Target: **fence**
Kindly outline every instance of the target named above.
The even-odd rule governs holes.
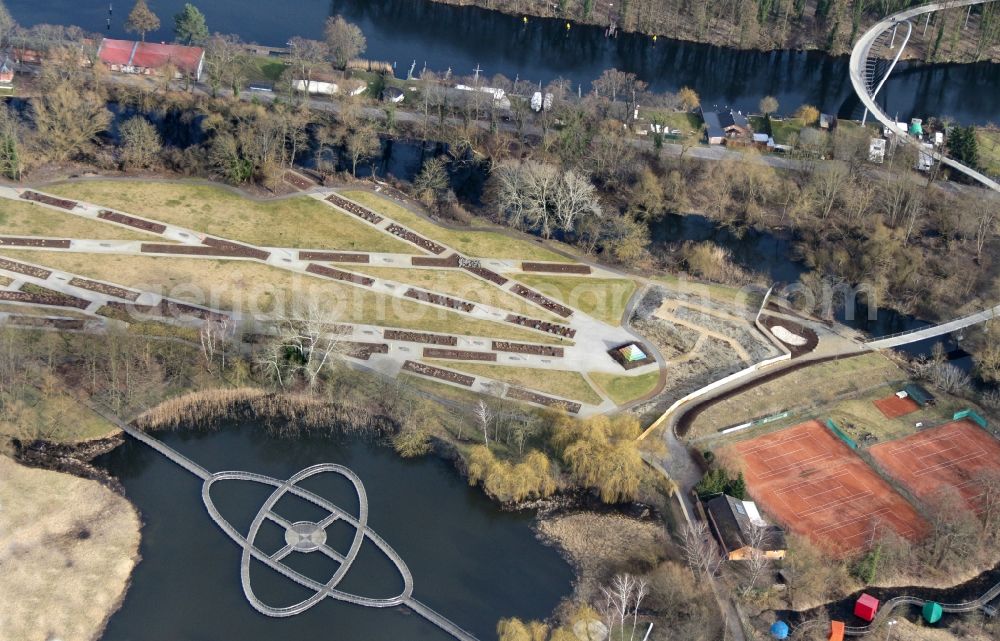
[[[984,418],[972,409],[966,409],[956,412],[953,416],[953,420],[958,420],[967,419],[974,422],[984,429],[988,429],[988,423]]]
[[[858,444],[845,433],[830,419],[826,419],[825,424],[832,432],[852,449],[858,449]]]

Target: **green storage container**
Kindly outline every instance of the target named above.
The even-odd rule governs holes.
[[[942,607],[938,602],[928,601],[924,605],[922,609],[922,614],[924,619],[931,624],[937,623],[942,617],[943,612]]]

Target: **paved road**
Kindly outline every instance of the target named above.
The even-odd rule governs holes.
[[[892,131],[896,131],[894,120],[884,113],[869,93],[866,80],[866,64],[871,48],[880,35],[889,29],[916,16],[941,10],[986,3],[996,0],[951,0],[946,2],[938,2],[903,11],[887,17],[863,34],[853,48],[850,61],[850,78],[856,93],[870,113],[880,122]],[[990,189],[1000,192],[1000,183],[977,171],[935,151],[931,152],[936,160],[974,179]],[[906,133],[898,132],[899,139],[904,142],[916,142]]]

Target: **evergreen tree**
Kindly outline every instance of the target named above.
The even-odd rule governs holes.
[[[195,6],[186,2],[182,11],[174,16],[174,30],[176,41],[186,44],[199,44],[207,40],[209,33],[205,17],[203,13]]]

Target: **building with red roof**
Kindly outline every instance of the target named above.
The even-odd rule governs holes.
[[[172,65],[178,78],[186,76],[198,81],[203,69],[205,53],[203,48],[172,44],[152,43],[110,39],[104,38],[98,51],[98,58],[114,72],[148,75],[159,73],[168,66]]]

